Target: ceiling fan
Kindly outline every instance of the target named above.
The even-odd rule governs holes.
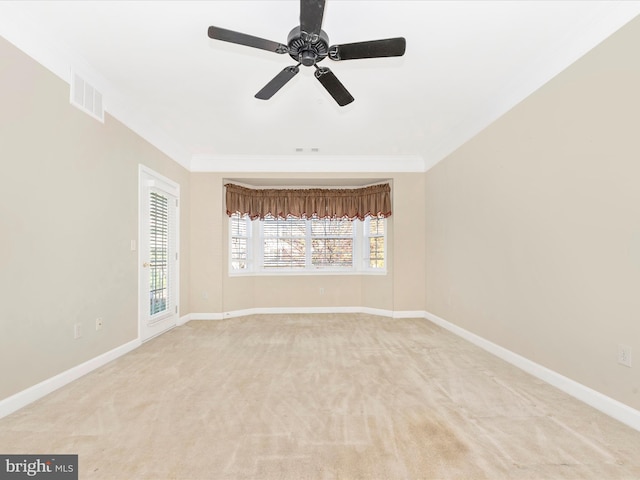
[[[335,61],[370,58],[402,56],[405,52],[406,44],[405,38],[401,37],[329,46],[328,35],[321,29],[325,4],[325,0],[300,0],[300,25],[292,29],[285,44],[214,26],[208,27],[208,36],[212,39],[238,44],[282,54],[288,54],[298,63],[293,66],[287,66],[258,92],[254,97],[264,100],[268,100],[299,72],[299,65],[315,67],[314,75],[340,106],[344,106],[355,100],[329,68],[316,65],[327,57]]]

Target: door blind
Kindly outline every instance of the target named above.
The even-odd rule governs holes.
[[[152,316],[168,311],[170,302],[169,293],[169,211],[168,198],[156,192],[150,192],[150,210],[149,214],[150,230],[149,242],[150,246],[150,309],[149,314]]]

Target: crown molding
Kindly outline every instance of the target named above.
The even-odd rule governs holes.
[[[329,173],[333,172],[366,173],[378,172],[383,173],[426,172],[425,160],[420,155],[401,155],[379,156],[357,155],[302,155],[261,155],[257,156],[239,155],[194,155],[191,160],[190,168],[191,172],[256,173],[268,172],[287,173]]]

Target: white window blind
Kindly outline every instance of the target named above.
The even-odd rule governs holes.
[[[367,267],[371,269],[385,269],[385,255],[386,221],[381,218],[376,218],[368,217],[365,222],[364,234],[365,238],[365,246],[367,249],[366,259],[368,264]]]
[[[306,253],[307,243],[307,225],[305,220],[292,218],[285,219],[273,218],[267,218],[262,221],[263,252],[263,267],[266,269],[276,269],[280,268],[295,269],[305,268],[307,255]]]
[[[354,226],[353,221],[342,219],[313,219],[310,221],[311,231],[311,240],[312,244],[311,253],[311,262],[314,267],[319,268],[349,268],[353,266]]]
[[[230,257],[232,269],[237,270],[245,270],[249,268],[249,238],[251,225],[247,216],[241,217],[238,215],[231,216],[230,225],[231,238],[230,245]]]
[[[149,267],[150,277],[150,317],[166,311],[169,307],[170,301],[168,280],[169,282],[169,217],[168,198],[156,192],[150,192],[150,202],[150,263]]]

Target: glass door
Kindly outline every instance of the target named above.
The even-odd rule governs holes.
[[[178,256],[177,252],[178,238],[178,199],[174,186],[146,169],[141,171],[140,200],[140,257],[141,261],[140,278],[140,339],[144,341],[176,325],[178,318]]]

